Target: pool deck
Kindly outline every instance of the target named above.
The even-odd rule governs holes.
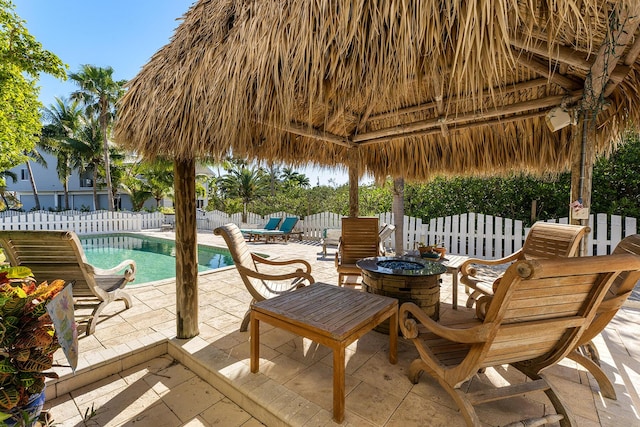
[[[46,406],[58,426],[258,426],[332,426],[332,359],[330,349],[265,324],[261,326],[260,373],[252,374],[249,369],[249,333],[237,331],[251,299],[234,267],[199,276],[198,295],[200,335],[188,340],[176,339],[175,281],[129,288],[135,304],[126,311],[120,301],[107,306],[93,336],[80,337],[80,361],[75,375],[67,367],[55,368],[61,379],[48,381]],[[398,365],[390,365],[387,357],[388,337],[373,330],[347,348],[345,426],[456,426],[465,424],[455,404],[433,379],[424,374],[415,386],[407,378],[408,363],[417,356],[414,345],[400,338]],[[567,358],[547,371],[550,382],[558,389],[581,426],[601,426],[640,425],[640,345],[636,331],[640,320],[640,302],[630,301],[596,340],[604,370],[614,381],[619,400],[614,401],[602,397],[592,376]],[[287,244],[249,243],[253,251],[284,258],[303,258],[310,262],[316,281],[337,284],[332,248],[324,259],[319,242],[292,241]],[[540,416],[553,411],[543,394],[534,395],[481,405],[476,409],[484,426],[504,425],[528,417]],[[460,285],[457,311],[451,309],[451,276],[444,273],[441,289],[441,317],[467,315],[464,289]],[[472,388],[483,382],[501,383],[521,379],[522,375],[506,366],[487,370],[462,386]],[[200,232],[198,242],[224,247],[222,239],[209,232]],[[161,237],[173,237],[172,231],[144,233]],[[67,364],[60,350],[56,355],[56,362]]]

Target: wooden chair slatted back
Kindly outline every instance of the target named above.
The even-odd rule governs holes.
[[[640,257],[629,257],[625,255],[612,256],[520,261],[509,267],[496,293],[483,322],[496,324],[495,335],[487,344],[482,359],[482,367],[533,359],[546,364],[562,359],[574,347],[579,337],[589,325],[606,293],[619,273],[630,270],[640,270]]]
[[[566,224],[540,222],[536,222],[531,228],[523,246],[521,259],[536,259],[558,257],[571,257],[577,255],[581,239],[590,231],[588,227]]]
[[[379,248],[379,237],[378,218],[356,218],[351,217],[342,219],[342,231],[340,247],[342,264],[353,264],[359,260],[364,258],[377,256]]]

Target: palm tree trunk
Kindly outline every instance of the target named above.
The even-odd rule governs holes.
[[[65,179],[63,183],[64,192],[65,198],[65,209],[67,210],[71,209],[69,207],[69,198],[68,183],[68,179]]]
[[[97,184],[98,172],[97,167],[93,167],[93,205],[94,203],[93,210],[95,211],[99,209],[99,201],[97,191]]]
[[[32,168],[31,168],[29,160],[25,161],[27,167],[29,178],[33,192],[34,196],[35,206],[36,210],[40,210],[41,208],[39,200],[38,190],[37,189],[35,180],[33,176]]]
[[[110,160],[108,143],[107,132],[107,125],[108,105],[105,100],[100,102],[101,106],[100,124],[101,128],[103,143],[103,150],[105,173],[106,182],[107,186],[108,208],[109,211],[114,211],[114,204],[112,186],[110,170]]]
[[[404,222],[404,178],[394,178],[393,185],[393,193],[392,212],[394,217],[395,233],[395,249],[396,255],[402,255],[404,252],[404,234],[403,230]]]

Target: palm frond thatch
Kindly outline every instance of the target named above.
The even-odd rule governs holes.
[[[292,165],[352,165],[377,177],[390,175],[423,181],[437,175],[502,173],[516,170],[539,174],[568,169],[579,144],[573,141],[574,125],[552,133],[545,124],[545,114],[557,105],[596,117],[596,153],[607,152],[629,125],[640,120],[640,106],[636,34],[638,9],[637,1],[566,0],[544,1],[510,0],[402,0],[398,1],[336,0],[200,0],[187,12],[170,43],[158,51],[129,84],[129,90],[121,102],[116,141],[150,158],[159,155],[179,159],[222,157],[228,153],[251,159],[284,161]],[[613,46],[621,32],[626,41],[613,53]],[[591,103],[585,93],[596,95]]]

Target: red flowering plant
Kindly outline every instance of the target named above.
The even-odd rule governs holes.
[[[43,391],[46,377],[58,378],[54,372],[43,372],[53,367],[53,354],[59,347],[53,324],[45,306],[64,286],[64,280],[56,280],[49,284],[45,282],[38,285],[32,275],[31,270],[25,267],[0,267],[0,420],[6,417],[8,411],[26,404],[31,396]]]

